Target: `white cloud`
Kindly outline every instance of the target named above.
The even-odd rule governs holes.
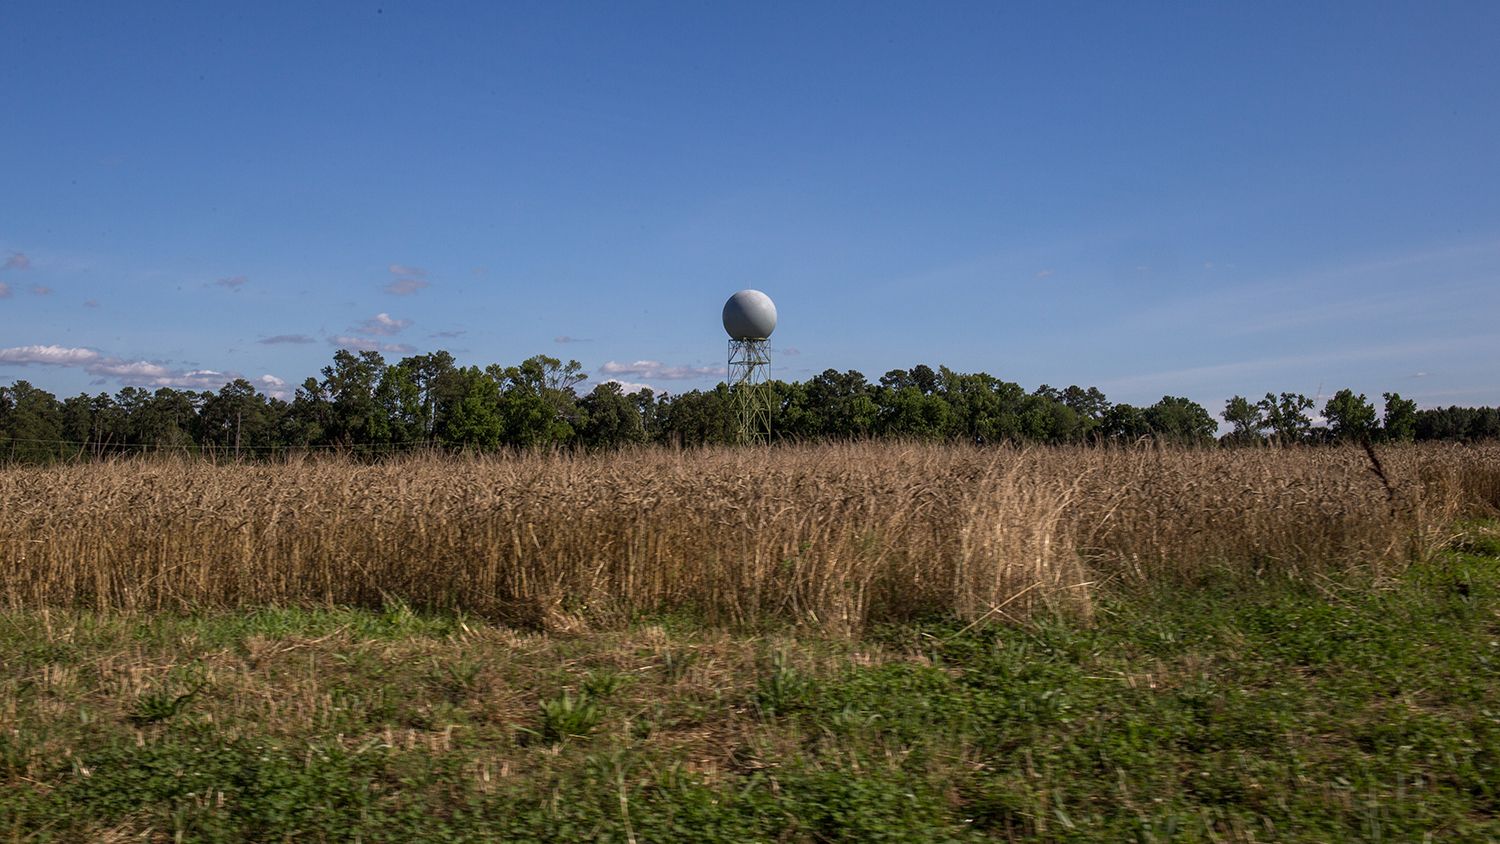
[[[598,370],[603,374],[617,376],[633,376],[646,379],[664,380],[682,380],[714,377],[723,375],[725,371],[723,367],[668,366],[659,361],[649,360],[639,360],[629,364],[612,361],[607,362]]]
[[[286,381],[276,376],[269,374],[262,374],[256,381],[264,388],[264,392],[271,397],[285,400],[291,397],[290,392],[286,389],[287,385]]]
[[[353,330],[363,335],[390,336],[401,332],[412,324],[412,320],[392,318],[388,313],[381,312],[372,318],[365,320]]]
[[[153,383],[158,386],[165,386],[181,388],[204,390],[216,390],[239,377],[237,374],[205,369],[200,369],[171,375],[156,379]]]
[[[399,278],[385,285],[383,289],[390,294],[402,296],[409,295],[430,286],[430,282],[416,278]]]
[[[30,268],[31,264],[30,258],[25,254],[21,252],[13,251],[6,260],[0,270],[26,270]]]
[[[348,333],[329,337],[327,341],[336,346],[357,351],[374,351],[403,354],[415,351],[414,347],[408,344],[390,342],[380,339],[400,333],[412,324],[412,320],[395,318],[386,313],[382,312],[350,329]]]
[[[622,392],[627,395],[644,390],[650,390],[655,393],[655,388],[648,384],[624,381],[616,378],[609,378],[599,383],[611,383],[618,384],[621,388]]]
[[[1038,279],[1045,279],[1055,274],[1055,270],[1048,268],[1037,272],[1034,276]]]
[[[436,332],[428,336],[431,338],[445,338],[450,339],[459,337],[465,335],[466,331],[462,329],[455,329]]]
[[[352,335],[338,335],[328,338],[331,344],[338,347],[358,351],[378,351],[384,353],[408,354],[416,351],[413,346],[401,343],[387,343],[372,338]]]
[[[102,357],[99,352],[85,348],[62,347],[55,345],[31,345],[0,349],[0,363],[9,363],[23,365],[35,364],[63,366],[85,366],[98,360]]]
[[[161,363],[142,360],[131,361],[105,355],[94,349],[53,345],[32,345],[0,349],[0,362],[23,366],[36,365],[78,368],[100,379],[111,379],[123,385],[146,385],[160,387],[178,387],[200,389],[216,389],[240,376],[236,373],[205,369],[186,371],[175,370]]]
[[[403,296],[412,294],[431,285],[425,278],[428,273],[424,268],[394,263],[389,265],[388,271],[396,278],[382,288],[390,294]]]
[[[591,342],[590,339],[574,337],[567,335],[560,335],[553,338],[554,343],[561,344],[567,344]]]
[[[103,359],[85,367],[89,373],[97,376],[117,378],[122,380],[135,379],[174,379],[178,374],[164,366],[146,361],[126,361],[110,359]]]
[[[400,333],[412,324],[412,320],[393,318],[388,313],[382,312],[350,329],[348,333],[327,338],[330,343],[339,347],[356,351],[374,351],[403,354],[415,351],[414,347],[408,344],[388,342],[380,338],[388,337]]]

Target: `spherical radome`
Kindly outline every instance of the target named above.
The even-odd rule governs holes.
[[[733,294],[724,306],[722,319],[725,330],[731,338],[739,340],[767,339],[775,329],[777,321],[776,307],[771,298],[759,290],[747,289]]]

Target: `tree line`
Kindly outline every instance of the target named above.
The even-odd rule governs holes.
[[[149,450],[225,453],[245,457],[321,448],[366,455],[422,447],[483,450],[530,447],[604,449],[644,443],[690,446],[733,442],[735,434],[734,396],[727,385],[673,395],[645,389],[627,393],[614,381],[579,390],[586,377],[580,363],[537,355],[515,366],[461,366],[444,350],[387,363],[380,353],[339,350],[318,377],[307,377],[290,400],[266,395],[242,378],[213,391],[126,387],[114,394],[80,395],[61,400],[23,380],[0,388],[0,460],[39,462]],[[1345,441],[1481,440],[1500,437],[1500,408],[1421,409],[1397,393],[1384,393],[1380,411],[1364,395],[1341,389],[1321,409],[1323,424],[1314,424],[1315,400],[1296,393],[1267,394],[1260,400],[1232,396],[1219,415],[1232,429],[1220,438],[1218,421],[1204,407],[1184,397],[1166,396],[1149,407],[1110,402],[1098,388],[1044,386],[1032,391],[990,375],[919,366],[889,371],[872,383],[860,372],[828,370],[803,382],[773,381],[773,439],[787,441],[882,438],[980,443],[1091,443],[1153,441],[1187,445],[1276,445]]]

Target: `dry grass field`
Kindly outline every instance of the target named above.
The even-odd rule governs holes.
[[[0,607],[65,607],[128,611],[277,605],[381,607],[394,599],[416,608],[460,610],[495,621],[539,630],[616,625],[644,613],[680,612],[711,625],[808,624],[832,631],[943,614],[974,622],[1022,618],[1041,607],[1087,616],[1102,582],[1191,582],[1209,570],[1312,577],[1361,568],[1393,573],[1441,548],[1461,513],[1500,505],[1500,446],[1379,447],[1374,460],[1361,448],[1217,450],[1004,449],[874,444],[743,450],[406,458],[375,464],[333,459],[225,465],[161,458],[0,471]]]

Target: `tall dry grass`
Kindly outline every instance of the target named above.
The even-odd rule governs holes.
[[[867,622],[941,611],[969,619],[1015,618],[1042,606],[1087,614],[1098,581],[1184,581],[1213,566],[1258,572],[1320,573],[1356,567],[1390,570],[1439,548],[1463,507],[1495,505],[1498,447],[1405,447],[1380,450],[1383,478],[1360,449],[1193,451],[1063,449],[987,450],[943,446],[837,445],[783,449],[406,459],[376,465],[312,459],[277,465],[220,465],[163,458],[0,471],[0,605],[78,605],[129,610],[299,602],[377,605],[394,598],[419,606],[454,607],[517,624],[548,626],[617,621],[637,612],[688,610],[713,623],[740,624],[780,618],[851,630]]]

